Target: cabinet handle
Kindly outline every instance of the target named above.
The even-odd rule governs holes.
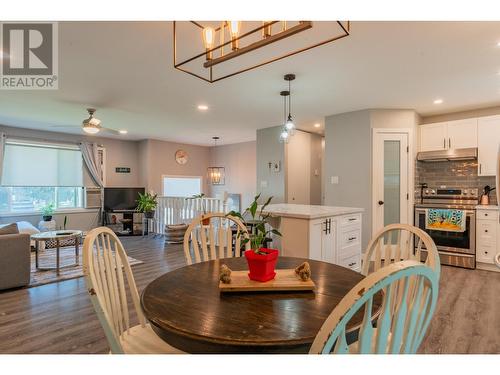
[[[349,263],[348,266],[351,267],[357,264],[355,263],[357,262],[351,262],[353,263]]]
[[[488,216],[488,214],[486,213],[483,215]]]
[[[488,254],[488,251],[485,251],[485,254]]]
[[[355,237],[351,237],[347,239],[350,241],[354,240],[357,238]]]
[[[482,172],[482,164],[479,164],[479,174],[483,173]]]
[[[446,140],[447,139],[443,138],[443,149],[446,149]]]
[[[449,149],[451,149],[451,138],[449,138],[449,143],[448,141],[449,145]]]
[[[352,221],[356,220],[356,218],[349,218],[348,221]]]
[[[488,230],[485,230],[486,233],[488,233]]]

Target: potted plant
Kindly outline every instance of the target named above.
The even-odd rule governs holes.
[[[142,212],[146,218],[153,218],[155,214],[155,209],[158,203],[157,200],[157,194],[153,194],[148,192],[148,193],[143,194],[141,193],[137,193],[139,194],[139,198],[137,200],[137,206],[136,211],[138,212]]]
[[[227,215],[239,217],[247,226],[252,225],[252,230],[248,237],[242,240],[243,245],[250,241],[250,250],[245,251],[245,257],[247,261],[249,269],[249,279],[263,282],[271,280],[276,276],[275,269],[278,256],[278,250],[274,249],[263,248],[264,241],[270,233],[281,237],[281,233],[275,229],[267,229],[266,224],[268,224],[270,214],[264,212],[267,205],[269,205],[273,197],[271,197],[259,208],[258,201],[260,194],[255,196],[254,200],[248,208],[242,214],[238,212],[232,211]],[[244,217],[248,214],[252,220],[247,223]]]
[[[41,208],[41,210],[43,221],[44,221],[48,222],[52,220],[52,216],[54,212],[54,204],[52,203],[50,203]]]
[[[201,201],[201,207],[203,212],[202,218],[202,225],[209,225],[210,223],[210,218],[204,218],[203,216],[205,216],[207,214],[205,202],[205,198],[204,200],[205,194],[203,193],[198,194],[194,195],[190,198],[187,199],[200,199]]]

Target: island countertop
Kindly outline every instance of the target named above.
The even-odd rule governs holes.
[[[327,217],[343,215],[364,212],[363,208],[344,207],[315,205],[291,204],[271,204],[265,208],[265,212],[269,213],[273,216],[278,217],[286,217],[306,219],[317,219]]]

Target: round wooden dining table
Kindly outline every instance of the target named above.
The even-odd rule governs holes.
[[[247,270],[246,258],[227,258],[198,263],[169,272],[152,281],[144,290],[141,297],[142,309],[156,334],[169,344],[187,353],[307,353],[315,337],[325,320],[345,295],[364,277],[360,274],[347,268],[328,263],[306,259],[287,257],[279,257],[276,269],[292,269],[305,261],[309,262],[315,287],[315,291],[220,293],[219,288],[219,268],[223,263],[233,270]],[[363,312],[359,312],[351,321],[351,332],[363,320]],[[374,310],[380,307],[381,299],[374,298]]]

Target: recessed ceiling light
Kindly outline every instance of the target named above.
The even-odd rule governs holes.
[[[499,43],[498,41],[497,46],[500,47],[500,42]]]
[[[129,132],[126,130],[119,130],[119,133],[122,134],[126,134]]]
[[[435,104],[441,104],[443,103],[443,99],[436,99],[432,102]]]
[[[322,125],[319,123],[315,123],[314,126],[316,128],[318,128]]]
[[[197,106],[198,110],[204,111],[208,110],[208,106],[206,105],[199,105]]]

